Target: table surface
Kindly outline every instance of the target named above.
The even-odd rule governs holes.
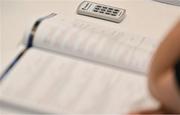
[[[180,7],[160,3],[149,0],[92,0],[96,2],[114,6],[123,8],[127,10],[127,15],[123,22],[118,24],[98,19],[82,16],[77,15],[76,12],[77,6],[84,0],[2,0],[0,3],[0,61],[0,70],[6,66],[9,62],[17,51],[21,43],[22,38],[28,22],[29,22],[33,19],[37,18],[41,16],[46,15],[52,12],[56,12],[63,17],[72,18],[76,18],[88,21],[89,22],[95,22],[100,24],[106,26],[114,28],[126,30],[130,32],[136,33],[159,39],[166,35],[170,29],[180,18]]]

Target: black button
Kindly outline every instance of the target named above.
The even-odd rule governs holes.
[[[99,8],[95,8],[95,10],[99,10]]]
[[[116,16],[116,14],[111,14],[112,16]]]
[[[101,9],[101,11],[105,11],[105,9]]]
[[[105,9],[107,9],[107,7],[102,7]]]
[[[99,11],[99,13],[105,13],[103,11]]]
[[[119,12],[119,10],[118,9],[114,9],[114,11]]]
[[[102,7],[98,5],[95,7],[100,8]]]
[[[112,13],[117,14],[119,12],[114,12]]]

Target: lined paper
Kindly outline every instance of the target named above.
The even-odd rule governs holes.
[[[47,111],[48,110],[53,113],[94,113],[98,114],[103,113],[110,113],[108,114],[117,113],[125,113],[129,111],[133,108],[138,108],[141,106],[145,107],[154,105],[153,101],[147,91],[146,82],[147,78],[140,75],[129,73],[116,69],[114,69],[97,64],[93,64],[90,62],[88,62],[57,54],[49,53],[35,49],[30,49],[27,53],[23,58],[17,65],[9,74],[7,78],[2,82],[0,89],[0,99],[2,99],[26,105],[32,105],[32,107],[40,108]]]
[[[154,40],[147,37],[142,36],[125,32],[112,29],[108,28],[104,28],[101,26],[94,26],[85,22],[76,20],[71,22],[61,21],[58,23],[52,19],[53,20],[48,20],[43,23],[40,26],[35,37],[35,46],[37,47],[46,49],[60,53],[71,55],[97,62],[104,63],[110,65],[127,69],[132,71],[136,71],[142,73],[147,73],[147,72],[152,55],[154,51],[157,46],[157,41]]]

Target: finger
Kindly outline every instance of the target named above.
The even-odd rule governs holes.
[[[168,113],[170,112],[166,111],[166,109],[159,108],[157,109],[150,109],[142,110],[134,112],[128,113],[131,115],[135,115],[148,114],[163,114]]]

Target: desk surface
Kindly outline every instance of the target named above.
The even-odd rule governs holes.
[[[127,30],[127,31],[144,35],[151,37],[160,38],[166,35],[166,34],[176,21],[180,19],[180,7],[169,5],[164,4],[156,2],[149,0],[93,0],[93,1],[119,7],[125,8],[127,11],[127,16],[123,22],[118,24],[106,21],[78,15],[76,13],[76,9],[82,0],[49,0],[43,1],[39,0],[37,1],[33,0],[29,1],[25,0],[11,0],[5,1],[5,0],[0,2],[1,14],[0,21],[1,29],[0,27],[1,37],[0,45],[1,47],[0,57],[1,61],[0,64],[0,68],[5,66],[10,60],[17,50],[24,33],[27,23],[31,20],[38,17],[54,12],[58,13],[63,16],[61,17],[77,18],[85,20],[91,22],[96,22],[102,25],[111,27],[119,29]]]

